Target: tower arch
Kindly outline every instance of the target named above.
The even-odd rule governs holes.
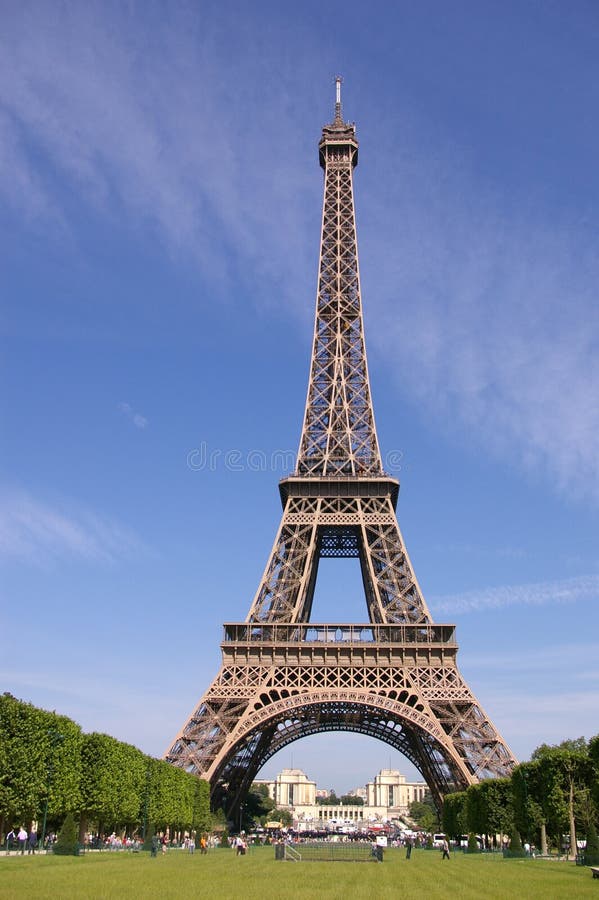
[[[416,693],[407,691],[392,692],[384,699],[377,695],[341,689],[281,695],[288,692],[272,691],[268,704],[263,702],[264,696],[256,702],[257,709],[239,722],[210,777],[214,802],[227,808],[231,819],[236,820],[239,807],[257,774],[270,758],[285,747],[308,736],[329,732],[356,733],[377,739],[399,752],[417,768],[428,783],[433,785],[433,796],[437,806],[441,806],[443,794],[464,789],[477,780],[457,753],[452,742],[439,726],[435,716],[428,711]]]

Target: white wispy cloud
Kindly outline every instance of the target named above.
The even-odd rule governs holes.
[[[134,410],[129,403],[123,401],[118,404],[119,411],[132,421],[135,426],[140,429],[145,429],[148,424],[148,419],[144,416]]]
[[[152,701],[152,716],[147,713],[147,692],[136,687],[135,669],[128,661],[117,666],[122,675],[112,675],[108,668],[103,673],[101,683],[97,688],[87,680],[76,680],[65,677],[60,669],[45,668],[42,672],[32,672],[30,668],[24,669],[0,670],[0,682],[5,689],[17,697],[45,709],[56,710],[61,714],[69,716],[81,726],[84,732],[98,731],[107,733],[140,748],[145,752],[158,756],[164,752],[167,741],[175,735],[180,723],[171,726],[172,734],[163,732],[165,722],[170,722],[173,716],[172,699],[167,692],[156,691]],[[89,667],[89,661],[81,658],[80,662],[83,672]],[[124,680],[128,688],[123,690]]]
[[[316,176],[312,142],[320,125],[324,85],[314,85],[314,64],[321,52],[317,33],[299,55],[277,52],[288,44],[283,26],[274,16],[266,30],[255,27],[246,42],[209,10],[170,6],[157,31],[155,7],[142,17],[136,3],[118,12],[101,4],[67,5],[26,4],[4,18],[0,46],[0,135],[0,192],[28,221],[60,219],[66,229],[72,193],[100,214],[130,229],[149,229],[159,235],[168,252],[194,257],[206,278],[227,295],[238,277],[250,288],[261,283],[255,302],[309,317],[314,285],[320,187]],[[585,225],[583,209],[550,216],[535,191],[506,201],[499,190],[469,172],[467,150],[437,141],[433,151],[419,139],[408,109],[370,95],[367,107],[381,103],[358,176],[361,257],[371,341],[396,375],[397,384],[421,405],[427,416],[466,444],[547,481],[554,489],[599,503],[599,265],[594,231]]]
[[[563,644],[545,643],[540,646],[526,644],[522,647],[497,650],[489,649],[479,655],[467,653],[461,658],[461,669],[470,687],[519,759],[527,759],[535,748],[543,742],[554,744],[568,738],[583,736],[589,738],[599,731],[599,725],[590,712],[599,708],[599,643],[582,637],[580,641],[571,640]]]
[[[550,604],[560,604],[584,601],[599,601],[599,575],[586,575],[556,582],[538,583],[487,588],[476,591],[470,591],[460,594],[431,598],[430,603],[436,614],[445,613],[455,615],[492,609],[494,610],[516,605],[539,606]]]
[[[372,293],[374,342],[393,370],[399,385],[458,441],[551,482],[557,490],[597,504],[599,500],[599,266],[594,234],[585,226],[581,209],[547,207],[533,191],[507,201],[492,184],[473,177],[449,147],[434,158],[412,146],[406,177],[384,161],[394,158],[382,134],[383,182],[390,187],[385,196],[373,194],[365,207],[371,224],[362,243],[363,272]]]
[[[63,231],[64,226],[62,217],[51,203],[42,179],[25,157],[15,129],[13,118],[0,108],[0,188],[6,202],[31,223],[39,219],[52,223],[53,228]]]
[[[582,640],[578,642],[569,642],[558,644],[544,644],[540,646],[527,646],[525,654],[520,650],[507,650],[502,648],[501,652],[494,653],[489,647],[480,655],[468,651],[467,658],[468,668],[483,673],[511,672],[516,682],[520,680],[524,674],[535,671],[545,674],[554,670],[569,671],[573,679],[582,678],[581,660],[588,661],[586,671],[587,675],[592,672],[595,678],[599,673],[599,642]]]
[[[505,689],[499,694],[484,692],[484,707],[491,715],[495,724],[520,760],[528,759],[535,748],[542,743],[557,744],[566,739],[582,736],[589,739],[599,731],[596,718],[589,717],[589,711],[599,709],[599,691],[593,688],[583,689],[577,686],[576,692],[563,690],[559,687],[543,695],[537,690],[532,690],[521,683],[512,689]]]
[[[0,61],[0,101],[12,140],[11,156],[0,175],[0,191],[10,195],[27,217],[43,216],[47,208],[65,212],[65,197],[56,187],[57,178],[71,185],[78,197],[104,216],[116,217],[130,229],[151,228],[171,252],[195,257],[209,281],[228,285],[237,271],[258,270],[269,285],[260,302],[279,302],[273,284],[287,297],[305,297],[306,273],[314,273],[313,242],[304,226],[307,218],[317,220],[318,210],[305,198],[305,185],[319,193],[313,179],[306,182],[298,149],[305,139],[300,118],[290,103],[289,86],[301,80],[301,69],[309,70],[309,59],[277,60],[267,51],[273,36],[257,32],[250,52],[230,53],[225,60],[220,20],[209,12],[170,6],[169,15],[133,3],[130,10],[110,10],[100,3],[50,9],[43,4],[28,4],[3,21]],[[12,162],[16,159],[22,190],[15,191]],[[288,178],[289,165],[296,167],[293,179]],[[254,110],[261,110],[261,121],[255,119]],[[37,165],[41,154],[46,167]]]
[[[52,506],[19,491],[6,491],[2,494],[0,506],[0,560],[8,561],[12,560],[25,561],[29,564],[44,565],[58,559],[82,560],[90,563],[111,562],[144,551],[144,544],[132,530],[115,521],[79,507],[74,511],[67,503]]]

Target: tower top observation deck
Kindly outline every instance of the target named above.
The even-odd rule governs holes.
[[[322,168],[326,169],[327,162],[330,157],[326,149],[334,147],[346,147],[351,148],[351,159],[352,167],[356,167],[358,160],[358,143],[355,132],[356,128],[354,123],[344,122],[342,115],[341,94],[341,86],[342,80],[341,76],[336,76],[335,80],[336,88],[335,112],[333,122],[324,126],[319,144],[319,161]]]

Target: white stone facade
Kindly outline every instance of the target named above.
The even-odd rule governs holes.
[[[292,808],[296,806],[314,806],[316,802],[316,782],[310,781],[305,773],[299,769],[284,768],[276,777],[274,781],[256,779],[255,784],[264,784],[268,787],[269,795],[278,808]]]
[[[358,788],[350,793],[364,799],[364,804],[330,805],[315,802],[317,796],[322,797],[324,792],[317,789],[316,785],[301,769],[283,769],[273,781],[257,779],[255,783],[267,785],[270,796],[278,808],[289,809],[293,814],[295,827],[305,830],[335,826],[350,826],[363,827],[371,824],[394,820],[407,815],[411,801],[423,801],[427,788],[426,782],[407,782],[405,777],[398,770],[383,769],[363,788]]]
[[[421,802],[424,798],[425,792],[427,788],[426,783],[422,782],[409,783],[399,771],[391,769],[383,769],[375,776],[374,780],[366,784],[366,805],[374,807],[386,807],[392,809],[400,809],[407,813],[410,803],[416,800]]]

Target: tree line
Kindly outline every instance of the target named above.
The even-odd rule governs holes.
[[[212,824],[208,782],[144,753],[137,748],[105,734],[83,732],[79,725],[67,717],[41,709],[6,694],[0,695],[0,840],[17,823],[37,822],[39,831],[43,820],[49,830],[56,830],[70,812],[79,822],[80,840],[89,829],[101,833],[126,829],[130,833],[145,833],[156,830],[209,830]]]
[[[328,805],[363,806],[364,802],[363,798],[353,794],[344,794],[338,797],[334,789],[331,789],[326,796],[316,796],[316,805]]]
[[[597,839],[599,804],[599,734],[587,742],[584,738],[566,741],[556,746],[542,745],[532,754],[531,760],[517,765],[510,778],[487,780],[471,786],[465,791],[447,795],[444,801],[442,821],[444,832],[456,840],[462,835],[509,835],[514,853],[520,852],[522,842],[534,845],[542,855],[547,855],[550,845],[562,851],[566,834],[571,853],[576,853],[577,837],[587,841],[586,862],[599,862],[599,845]]]
[[[99,833],[122,830],[146,834],[153,830],[188,831],[209,831],[215,822],[210,810],[209,783],[144,753],[137,748],[100,733],[85,734],[77,723],[65,716],[35,707],[6,693],[0,696],[0,841],[16,823],[46,822],[47,832],[57,829],[69,812],[78,820],[80,837],[90,829]],[[587,840],[587,860],[594,852],[599,860],[597,837],[599,802],[599,734],[587,742],[582,737],[556,746],[541,745],[529,761],[516,766],[510,778],[487,780],[444,798],[442,828],[450,838],[459,839],[463,835],[509,835],[516,850],[522,841],[533,844],[545,855],[550,844],[561,849],[564,834],[575,852],[577,835]],[[243,827],[250,827],[254,819],[272,816],[274,803],[264,795],[263,786],[253,785],[243,809]],[[275,811],[280,818],[288,811]],[[357,799],[343,796],[341,802]]]

